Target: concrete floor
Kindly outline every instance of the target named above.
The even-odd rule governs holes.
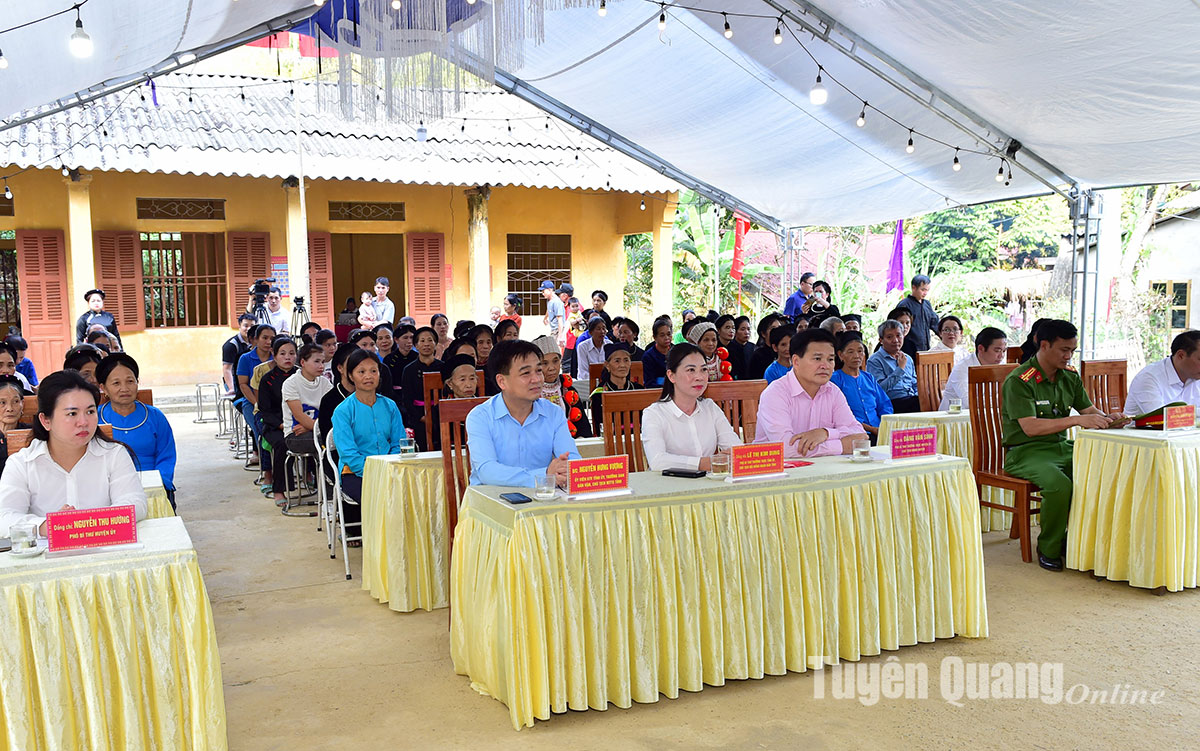
[[[186,415],[172,415],[181,457],[177,478],[180,510],[198,550],[214,613],[222,662],[230,749],[651,749],[759,749],[1015,747],[1020,748],[1193,747],[1200,724],[1200,628],[1200,591],[1159,596],[1076,572],[1050,573],[1021,562],[1017,545],[1000,532],[984,535],[991,639],[957,639],[905,648],[859,664],[882,664],[893,654],[904,664],[925,663],[929,677],[929,698],[884,700],[870,707],[853,700],[818,699],[814,672],[738,682],[627,710],[569,712],[515,733],[503,704],[473,692],[466,678],[454,674],[448,651],[447,611],[395,614],[360,589],[359,558],[352,552],[353,581],[345,581],[342,560],[331,560],[314,520],[285,518],[250,485],[254,476],[233,461],[211,425],[194,425]],[[1076,684],[1109,691],[1113,684],[1163,693],[1158,705],[1047,704],[1037,700],[967,700],[958,708],[942,699],[939,667],[948,655],[970,662],[1062,662],[1064,690]]]

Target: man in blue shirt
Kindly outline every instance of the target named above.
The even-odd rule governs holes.
[[[784,315],[791,317],[801,314],[804,305],[813,292],[813,281],[816,276],[814,272],[806,272],[801,275],[798,289],[787,299],[784,309]]]
[[[546,280],[541,283],[540,288],[546,300],[546,310],[545,321],[550,329],[550,334],[558,343],[561,351],[565,347],[567,328],[567,322],[564,304],[557,295],[552,281]]]
[[[868,360],[866,370],[877,382],[891,400],[895,414],[916,412],[920,410],[915,369],[912,359],[901,350],[903,342],[903,326],[900,322],[888,319],[879,326],[880,348]]]
[[[501,391],[468,413],[466,429],[471,465],[470,484],[534,487],[539,475],[555,475],[560,486],[566,483],[568,461],[580,458],[562,408],[540,398],[544,381],[540,363],[542,353],[531,341],[509,340],[498,343],[489,356],[489,369]]]

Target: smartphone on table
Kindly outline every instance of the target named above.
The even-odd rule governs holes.
[[[521,493],[500,493],[500,498],[512,504],[519,504],[528,503],[532,501],[530,497]]]

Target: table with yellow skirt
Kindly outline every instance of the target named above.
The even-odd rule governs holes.
[[[784,674],[942,638],[987,636],[988,628],[978,504],[969,463],[956,457],[856,465],[844,457],[826,457],[787,472],[786,478],[739,483],[664,477],[652,471],[630,475],[631,496],[593,500],[535,502],[514,506],[498,498],[504,487],[469,487],[462,503],[451,563],[451,654],[456,672],[470,677],[472,687],[505,703],[517,730],[555,712],[645,703],[733,680]]]
[[[943,411],[882,415],[878,441],[879,446],[888,444],[891,430],[933,426],[938,428],[938,453],[961,457],[972,462],[973,442],[969,414],[966,410],[957,414]],[[981,506],[981,532],[1011,529],[1011,512]],[[1011,506],[1016,501],[1011,491],[985,486],[982,491],[986,500]],[[1036,526],[1039,516],[1034,515],[1032,521]]]
[[[369,591],[370,595],[399,613],[448,607],[449,601],[448,525],[442,452],[431,451],[404,458],[397,455],[368,457],[364,466],[362,504],[362,588]],[[602,438],[577,440],[577,447],[584,458],[604,455]]]
[[[148,511],[147,518],[151,519],[175,516],[175,512],[170,503],[167,494],[160,472],[156,470],[146,470],[138,473],[148,502]]]
[[[210,605],[193,546],[180,518],[147,519],[138,524],[139,547],[51,558],[45,555],[24,559],[0,553],[0,733],[0,749],[227,749],[226,722],[221,670]]]
[[[1124,430],[1080,430],[1075,440],[1073,465],[1074,489],[1068,524],[1066,568],[1093,572],[1098,576],[1144,588],[1164,588],[1173,592],[1196,587],[1200,578],[1200,431],[1173,432]]]

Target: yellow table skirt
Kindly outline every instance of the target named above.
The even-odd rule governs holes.
[[[944,412],[926,412],[888,415],[882,416],[878,441],[880,445],[888,444],[891,430],[933,426],[938,428],[938,453],[961,457],[972,462],[973,442],[968,411],[955,414]],[[981,506],[981,531],[1010,530],[1012,521],[1010,512]],[[1015,501],[1013,492],[985,485],[982,489],[983,498],[990,502],[1012,505]],[[1039,517],[1035,515],[1031,519],[1036,526]]]
[[[373,456],[365,461],[361,510],[363,526],[362,568],[362,588],[370,591],[371,596],[398,612],[443,608],[449,604],[448,525],[442,457],[440,452],[424,452],[415,457]]]
[[[978,503],[968,462],[959,459],[864,465],[833,456],[789,472],[785,480],[740,484],[668,478],[650,472],[630,476],[635,495],[606,501],[546,502],[514,507],[497,499],[503,488],[471,487],[464,498],[452,559],[451,655],[458,673],[470,676],[473,688],[506,703],[515,729],[558,712],[648,702],[732,680],[776,675],[957,635],[984,637],[988,631]]]
[[[0,748],[50,750],[227,749],[222,679],[210,605],[196,556],[180,519],[149,520],[138,524],[143,549],[90,554],[50,560],[44,557],[22,560],[0,554]]]
[[[148,519],[162,518],[175,516],[175,510],[171,507],[159,470],[147,470],[139,473],[148,504]]]
[[[365,462],[362,502],[363,539],[362,556],[362,588],[395,611],[407,612],[448,607],[449,601],[448,528],[442,453],[430,451],[405,459],[395,456],[371,456]],[[578,451],[585,457],[603,456],[602,438],[577,440]]]
[[[1172,592],[1196,587],[1200,576],[1200,435],[1194,431],[1176,435],[1132,430],[1079,431],[1074,448],[1074,491],[1068,526],[1066,567],[1147,588],[1165,587]]]

